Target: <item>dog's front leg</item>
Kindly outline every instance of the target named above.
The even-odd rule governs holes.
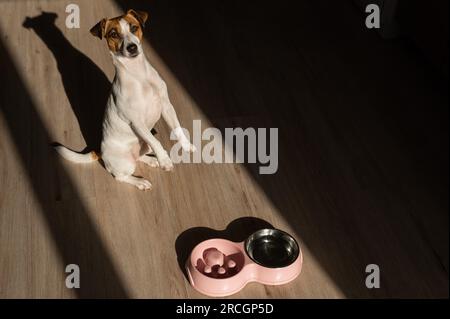
[[[185,135],[177,117],[175,110],[168,97],[169,96],[165,96],[162,100],[162,116],[170,128],[174,133],[177,139],[180,143],[184,151],[189,152],[195,152],[196,150],[195,146],[191,144],[189,140]]]
[[[163,147],[159,141],[154,137],[150,130],[146,129],[145,125],[138,120],[131,122],[131,127],[137,136],[147,143],[151,148],[154,152],[158,160],[160,167],[165,170],[169,171],[173,169],[173,164],[167,152]]]

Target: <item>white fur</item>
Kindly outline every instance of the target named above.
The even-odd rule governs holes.
[[[121,53],[111,53],[116,72],[106,110],[103,126],[103,138],[101,146],[101,156],[107,170],[119,181],[129,183],[142,190],[151,189],[151,184],[147,180],[132,176],[135,170],[137,161],[141,161],[152,167],[160,167],[165,170],[169,171],[173,169],[173,164],[167,152],[153,135],[151,130],[162,115],[171,130],[175,130],[176,135],[183,148],[187,151],[195,151],[194,147],[183,133],[175,111],[169,99],[166,85],[157,72],[147,60],[142,50],[142,45],[137,37],[129,31],[129,24],[122,18],[120,22],[124,48],[132,42],[138,46],[138,57],[130,58],[125,48]],[[59,154],[69,160],[79,163],[86,163],[95,160],[93,154],[79,154],[61,146],[56,148]],[[152,151],[156,156],[156,160],[145,156]]]
[[[98,160],[98,158],[95,153],[90,152],[85,154],[78,153],[67,148],[63,146],[59,145],[54,147],[56,151],[57,151],[59,155],[68,160],[77,163],[91,163]]]

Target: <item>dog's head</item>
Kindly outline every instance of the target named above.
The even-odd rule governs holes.
[[[105,18],[98,22],[90,31],[93,35],[101,39],[105,38],[107,42],[109,49],[113,54],[129,58],[133,58],[142,53],[142,41],[144,25],[148,18],[148,14],[145,12],[132,10],[128,10],[127,13],[121,16],[109,19]]]

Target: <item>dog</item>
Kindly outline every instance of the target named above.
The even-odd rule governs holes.
[[[79,153],[71,150],[61,145],[55,146],[57,153],[67,160],[77,163],[89,163],[97,161],[101,158],[107,171],[118,181],[133,185],[141,190],[147,190],[152,188],[152,184],[144,178],[133,176],[137,162],[142,162],[152,167],[158,167],[170,172],[173,168],[173,164],[167,152],[153,134],[151,130],[162,116],[185,152],[196,152],[195,146],[191,144],[182,129],[173,106],[169,99],[166,83],[148,61],[145,56],[142,46],[143,30],[148,18],[148,13],[129,9],[124,15],[110,19],[105,18],[98,22],[90,31],[93,36],[106,40],[115,69],[115,75],[105,111],[102,130],[101,154],[94,151],[86,153]],[[153,153],[156,157],[146,156]]]

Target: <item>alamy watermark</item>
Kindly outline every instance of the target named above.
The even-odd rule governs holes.
[[[78,5],[76,4],[70,4],[66,6],[66,10],[65,10],[68,15],[67,15],[65,23],[67,28],[69,29],[73,29],[74,28],[79,29],[80,27],[80,9]]]
[[[380,288],[380,269],[378,265],[376,264],[370,264],[366,266],[365,272],[368,273],[367,278],[366,276],[365,284],[368,289],[372,289],[376,288],[376,289]]]
[[[193,127],[192,140],[188,130],[182,129],[185,135],[192,143],[197,148],[196,152],[190,153],[184,152],[182,146],[179,142],[173,146],[170,151],[170,158],[175,163],[257,163],[261,164],[259,170],[259,174],[275,174],[278,169],[278,128],[231,128],[225,128],[224,132],[225,137],[219,129],[209,127],[202,130],[201,124],[201,120],[193,120]],[[171,131],[170,140],[177,140],[177,135],[175,131]],[[208,142],[204,146],[202,141]]]
[[[76,288],[80,288],[80,269],[78,265],[76,264],[70,264],[66,266],[65,271],[65,272],[69,274],[66,278],[65,283],[66,287],[70,289]]]
[[[366,13],[370,13],[369,14],[366,18],[366,26],[369,30],[373,28],[378,29],[381,27],[380,24],[380,7],[376,4],[370,4],[366,6]]]

